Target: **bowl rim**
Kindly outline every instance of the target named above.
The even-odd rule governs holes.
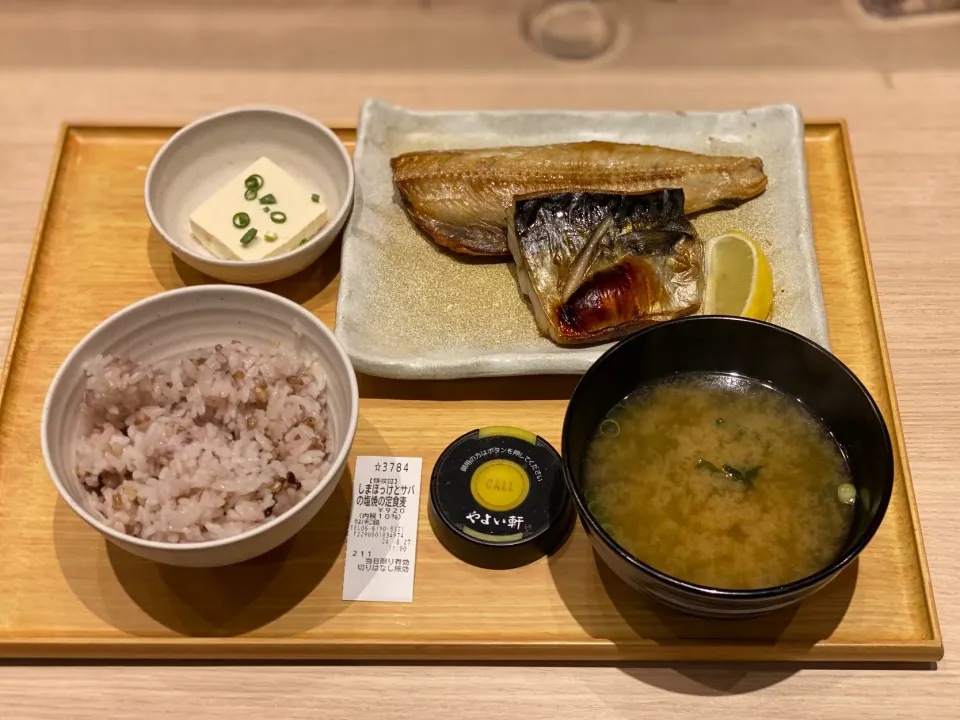
[[[636,569],[675,590],[705,598],[721,600],[764,600],[789,596],[817,586],[833,577],[853,561],[871,541],[882,523],[892,497],[895,480],[895,463],[889,430],[875,399],[852,370],[835,355],[810,339],[793,331],[771,323],[737,316],[703,315],[685,317],[648,326],[622,339],[604,353],[578,381],[564,415],[561,443],[561,453],[567,486],[581,521],[623,560]],[[587,507],[582,491],[574,482],[569,457],[570,409],[576,396],[586,391],[586,385],[598,372],[604,360],[638,338],[665,328],[683,324],[719,323],[758,327],[763,332],[777,332],[811,348],[838,371],[847,375],[865,398],[881,429],[881,447],[878,451],[885,456],[889,468],[877,512],[858,541],[821,570],[789,583],[770,587],[753,589],[730,589],[716,588],[685,581],[663,572],[637,558],[620,545],[601,527]]]
[[[63,360],[48,388],[42,409],[40,434],[42,453],[48,474],[60,495],[73,511],[95,529],[114,540],[147,549],[183,553],[191,551],[216,549],[240,543],[267,532],[271,528],[288,520],[323,491],[340,469],[346,466],[358,425],[359,411],[359,390],[355,372],[346,353],[332,331],[320,319],[298,304],[284,297],[259,289],[235,285],[197,285],[169,290],[142,299],[116,312],[88,332],[74,347]],[[318,485],[287,511],[255,527],[232,536],[205,541],[182,543],[169,543],[146,539],[120,532],[106,525],[72,497],[60,476],[53,468],[48,429],[52,400],[61,389],[67,367],[83,356],[93,338],[108,329],[122,318],[146,307],[165,304],[174,296],[214,294],[229,293],[248,296],[253,301],[263,301],[286,306],[306,322],[311,323],[329,340],[346,373],[349,387],[349,418],[341,446]]]
[[[353,202],[355,191],[355,171],[352,158],[343,143],[332,129],[312,117],[289,108],[265,104],[251,104],[227,108],[201,117],[177,130],[163,145],[150,162],[144,182],[144,204],[151,225],[172,250],[183,253],[191,258],[217,268],[271,268],[304,252],[319,239],[339,231],[346,219]],[[337,149],[347,171],[347,185],[343,199],[337,212],[320,230],[303,245],[279,255],[259,260],[242,260],[226,259],[199,254],[172,237],[160,222],[154,211],[151,199],[151,190],[154,184],[154,174],[162,158],[182,142],[183,138],[206,125],[227,117],[254,113],[283,115],[300,121],[312,126],[328,139]]]

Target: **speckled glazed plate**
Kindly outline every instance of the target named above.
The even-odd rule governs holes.
[[[413,379],[442,379],[496,375],[583,373],[609,345],[564,349],[539,334],[531,310],[518,291],[512,263],[461,260],[439,250],[413,226],[397,200],[389,161],[395,155],[414,150],[530,145],[594,139],[659,145],[703,153],[760,156],[769,179],[765,193],[735,209],[703,213],[693,221],[702,237],[708,238],[731,228],[751,234],[763,247],[774,271],[775,301],[770,320],[829,348],[826,316],[814,247],[804,151],[804,123],[796,106],[778,105],[733,112],[708,113],[531,111],[415,112],[371,98],[362,108],[355,154],[356,181],[354,211],[345,231],[335,334],[344,345],[358,371],[379,376]]]

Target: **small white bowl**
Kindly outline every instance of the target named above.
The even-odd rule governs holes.
[[[330,247],[347,219],[354,195],[354,170],[352,160],[343,144],[331,130],[315,120],[291,110],[262,106],[248,106],[223,111],[200,119],[181,129],[168,140],[153,159],[146,176],[145,187],[145,205],[151,224],[177,257],[190,266],[217,279],[242,284],[259,284],[284,278],[306,268]],[[309,187],[317,187],[328,209],[329,221],[304,245],[284,254],[259,261],[224,260],[216,257],[193,238],[188,217],[217,190],[260,157],[267,157]]]
[[[331,331],[310,312],[282,297],[257,289],[224,285],[205,285],[170,291],[142,300],[115,314],[90,332],[69,354],[50,385],[42,411],[41,434],[42,451],[49,474],[64,500],[78,515],[116,545],[144,558],[167,564],[192,567],[209,567],[227,565],[253,558],[282,544],[305,526],[329,498],[343,473],[357,428],[359,400],[357,381],[352,365]],[[234,339],[254,345],[277,344],[291,348],[296,340],[318,356],[326,372],[330,433],[336,447],[328,473],[313,491],[291,510],[251,530],[232,537],[205,542],[175,544],[146,540],[121,533],[105,525],[90,506],[90,495],[75,473],[75,458],[85,386],[84,364],[97,355],[108,353],[148,362],[160,361]]]

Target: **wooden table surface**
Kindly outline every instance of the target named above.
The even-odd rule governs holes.
[[[285,0],[271,4],[246,0],[129,0],[121,4],[97,0],[6,0],[0,8],[0,347],[7,345],[59,124],[65,119],[173,123],[243,101],[286,104],[332,123],[354,122],[361,99],[372,94],[420,108],[547,107],[631,109],[726,109],[779,101],[795,101],[809,117],[841,116],[848,119],[893,367],[946,650],[939,667],[600,667],[324,665],[57,665],[48,663],[0,665],[0,718],[159,717],[170,712],[212,718],[302,717],[363,718],[371,716],[521,718],[731,717],[838,718],[957,717],[960,671],[954,643],[960,642],[960,442],[960,403],[956,389],[960,362],[960,97],[960,22],[945,17],[888,25],[867,18],[853,1],[621,0],[616,10],[626,30],[612,58],[571,66],[540,56],[526,45],[519,30],[519,0]]]

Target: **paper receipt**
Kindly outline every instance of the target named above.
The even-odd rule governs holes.
[[[349,601],[412,602],[413,598],[422,462],[420,458],[360,456],[355,465],[353,498],[346,550],[342,600]]]

